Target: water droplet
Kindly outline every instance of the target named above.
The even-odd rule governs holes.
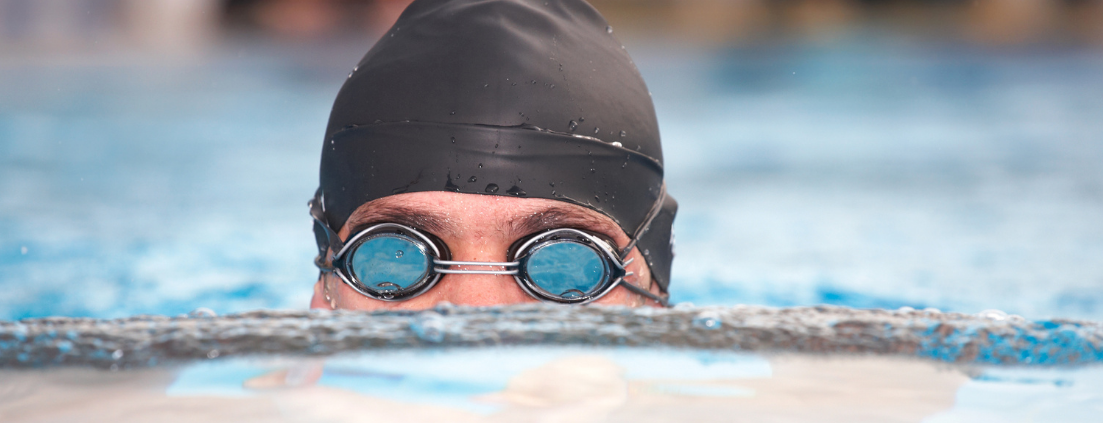
[[[572,120],[570,121],[569,122],[569,130],[573,132],[574,131],[575,131],[578,126],[578,124],[576,121]]]
[[[404,251],[400,250],[398,250],[397,252],[396,250],[395,256],[396,258],[400,258],[404,255]]]
[[[489,85],[490,84],[484,84],[484,88],[487,88]]]
[[[703,311],[697,314],[692,321],[692,325],[697,328],[712,330],[721,329],[722,323],[718,312],[709,310],[710,311]]]
[[[613,30],[611,26],[607,26],[606,28],[606,32],[609,34],[612,34],[613,32]]]
[[[556,191],[554,190],[552,190],[551,193],[551,195],[555,196],[556,195]]]
[[[624,137],[626,136],[626,131],[622,131],[624,130],[620,131],[619,136],[623,138]]]
[[[535,85],[538,82],[535,79],[531,81],[531,84]]]
[[[594,132],[593,132],[595,135],[599,133],[600,129],[601,128],[595,127]]]
[[[334,145],[335,144],[335,140],[332,140],[331,138],[331,145]]]
[[[218,314],[209,308],[201,307],[195,309],[189,313],[189,317],[194,318],[207,318],[216,317]]]
[[[521,188],[515,185],[508,190],[507,189],[507,194],[514,196],[523,197],[527,195],[527,192],[525,191]]]
[[[419,339],[435,343],[443,341],[446,330],[444,317],[438,313],[433,311],[422,312],[410,325],[410,328]]]
[[[550,87],[552,89],[554,89],[556,85],[555,84],[551,84]]]
[[[623,147],[623,144],[615,141],[610,144],[617,147]]]
[[[645,256],[649,256],[650,252],[649,253],[649,249],[645,249],[643,253]]]
[[[381,295],[382,298],[386,300],[390,300],[394,299],[394,294],[392,293],[386,292]]]
[[[485,192],[490,193],[496,193],[499,189],[498,185],[491,183],[492,184],[488,184],[485,188]]]
[[[585,296],[585,293],[577,289],[570,289],[560,294],[560,297],[567,299],[575,299],[580,298]]]
[[[456,113],[456,111],[452,111],[451,110],[450,115],[455,115]]]
[[[590,171],[591,173],[595,173],[596,171],[596,169],[595,168],[591,168]]]
[[[211,349],[207,354],[208,359],[212,359],[216,358],[220,356],[220,351],[216,349]]]
[[[481,163],[479,163],[478,166],[478,168],[481,168],[479,169],[483,168],[483,164]]]
[[[392,282],[385,281],[376,283],[376,287],[383,291],[393,291],[397,290],[401,288],[401,286]],[[393,299],[393,294],[389,294]]]
[[[471,183],[477,182],[477,178],[476,176],[472,176],[468,178],[468,182]]]
[[[455,137],[451,137],[451,143],[454,143],[452,144],[456,143],[456,139]]]
[[[1004,311],[993,309],[987,309],[989,310],[984,310],[976,314],[980,317],[995,320],[1008,320],[1008,314]]]
[[[515,82],[511,83],[511,86],[516,86],[517,84],[518,83]]]

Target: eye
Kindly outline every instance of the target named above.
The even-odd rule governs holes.
[[[590,294],[601,286],[608,272],[605,263],[600,253],[587,245],[571,241],[560,241],[537,247],[527,255],[525,267],[529,278],[534,284],[548,293],[566,298],[577,298]]]
[[[355,250],[349,261],[352,272],[359,281],[368,288],[381,292],[401,290],[411,287],[424,279],[431,265],[429,258],[420,246],[405,237],[396,234],[377,236],[361,243]]]

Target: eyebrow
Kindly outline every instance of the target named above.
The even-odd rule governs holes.
[[[449,220],[446,215],[399,205],[386,204],[367,208],[362,212],[356,212],[349,222],[350,235],[361,231],[373,224],[385,222],[400,224],[424,230],[439,236],[456,234],[449,224]]]
[[[584,230],[603,235],[612,239],[616,239],[615,235],[620,231],[620,227],[611,222],[573,210],[566,207],[552,206],[526,217],[509,221],[504,229],[514,239],[550,229],[561,228],[571,228]]]
[[[616,223],[563,206],[552,205],[529,215],[500,223],[497,229],[505,233],[509,238],[516,239],[535,233],[557,228],[571,228],[584,230],[603,235],[615,240],[621,229]],[[348,223],[351,235],[365,229],[370,225],[383,222],[396,223],[421,229],[438,236],[455,237],[460,236],[447,215],[396,204],[379,204],[354,213]]]

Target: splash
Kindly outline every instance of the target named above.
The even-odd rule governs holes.
[[[531,305],[479,308],[444,305],[425,311],[258,311],[222,316],[205,313],[176,317],[146,315],[114,320],[54,317],[0,323],[0,366],[12,368],[84,365],[106,368],[146,367],[166,363],[216,358],[273,355],[321,355],[370,350],[434,347],[466,347],[508,345],[557,345],[670,347],[769,353],[868,354],[915,357],[960,364],[1069,365],[1103,362],[1103,323],[1067,320],[1030,322],[1020,318],[1001,318],[924,310],[862,310],[829,306],[786,308],[747,306],[723,307],[678,307],[671,309]]]

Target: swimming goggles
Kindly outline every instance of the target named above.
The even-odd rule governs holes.
[[[667,307],[667,299],[626,281],[625,277],[633,275],[624,268],[634,259],[626,259],[655,213],[651,214],[632,241],[622,250],[618,250],[613,241],[603,236],[572,228],[551,229],[520,239],[509,248],[506,262],[453,261],[446,244],[432,234],[404,225],[393,223],[378,223],[356,233],[345,243],[326,223],[321,197],[317,197],[308,204],[316,224],[328,239],[329,248],[315,259],[315,264],[324,272],[335,272],[342,281],[362,295],[382,301],[405,301],[427,292],[446,274],[475,274],[510,275],[529,296],[545,302],[572,304],[585,304],[601,298],[618,285]]]

